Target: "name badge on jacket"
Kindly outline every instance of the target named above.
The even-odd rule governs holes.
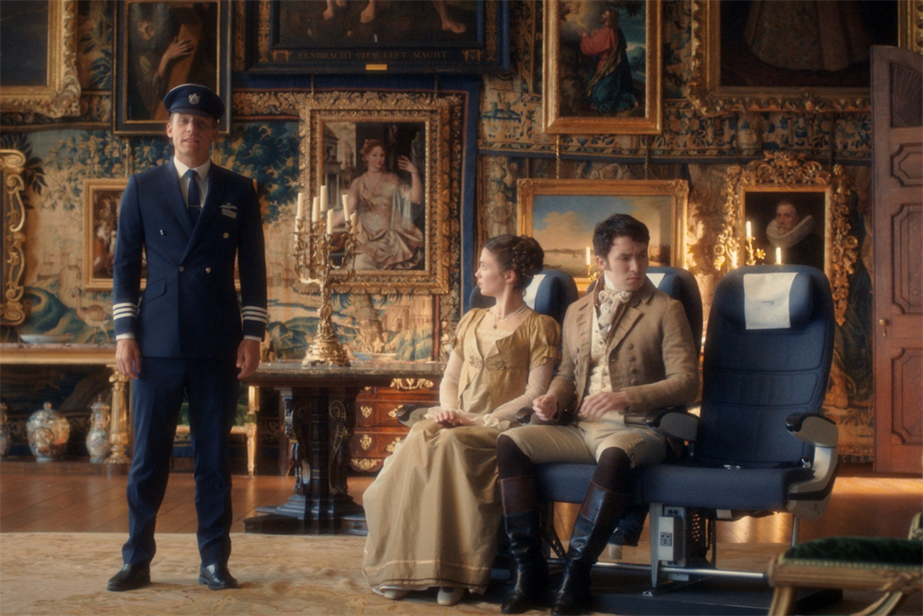
[[[222,214],[231,218],[236,219],[237,215],[237,210],[238,208],[234,205],[228,203],[220,206],[220,210]]]

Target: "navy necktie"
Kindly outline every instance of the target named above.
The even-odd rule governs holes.
[[[197,172],[193,169],[189,169],[184,175],[188,180],[187,205],[187,211],[194,226],[198,220],[201,209],[201,202],[199,189],[197,180],[198,176]]]

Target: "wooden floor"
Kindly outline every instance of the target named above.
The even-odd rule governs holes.
[[[126,476],[10,474],[0,467],[0,532],[104,532],[127,533]],[[873,475],[867,465],[843,466],[836,482],[829,507],[819,521],[801,523],[801,541],[827,536],[856,535],[905,538],[913,515],[923,509],[923,480],[918,477]],[[256,507],[282,504],[290,497],[293,480],[287,477],[261,476],[251,479],[245,476],[234,476],[232,497],[234,514],[232,532],[244,532],[243,519],[256,515]],[[190,473],[175,473],[171,476],[166,496],[157,521],[157,531],[168,533],[195,533],[194,479]],[[773,515],[762,518],[750,518],[718,525],[718,542],[778,543],[789,541],[791,526],[791,515]],[[350,493],[361,504],[361,494],[372,480],[366,477],[349,478]]]

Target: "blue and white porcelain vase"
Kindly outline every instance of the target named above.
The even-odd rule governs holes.
[[[27,434],[29,446],[32,453],[36,458],[38,462],[49,462],[63,457],[65,453],[70,431],[70,425],[67,419],[60,413],[53,409],[50,402],[45,402],[43,409],[37,411],[31,415],[27,423]]]
[[[6,403],[0,403],[0,458],[5,458],[9,453],[12,443],[11,428],[8,422],[7,410],[8,410]]]
[[[109,413],[110,409],[109,405],[100,399],[91,406],[90,430],[87,435],[86,442],[87,449],[89,453],[91,463],[104,463],[110,449],[109,436],[109,421],[110,417]]]

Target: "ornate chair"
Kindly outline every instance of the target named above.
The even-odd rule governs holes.
[[[824,274],[814,268],[799,266],[758,266],[741,268],[728,274],[716,288],[706,336],[703,364],[703,394],[697,433],[682,438],[693,442],[684,458],[640,470],[637,497],[649,506],[651,518],[651,585],[656,588],[663,578],[686,581],[696,576],[715,575],[730,577],[736,573],[716,569],[715,521],[787,511],[794,515],[792,543],[797,543],[798,518],[816,519],[826,507],[837,469],[837,426],[819,415],[832,362],[833,310],[830,287]],[[539,488],[546,500],[580,503],[586,491],[589,475],[577,465],[545,465],[539,469]],[[744,579],[766,579],[763,573],[739,572]],[[670,434],[670,426],[648,421],[648,425]]]
[[[814,587],[839,589],[876,590],[883,592],[883,597],[858,614],[885,616],[894,612],[908,595],[923,591],[923,529],[921,525],[922,514],[916,514],[907,539],[852,537],[837,537],[816,539],[793,547],[770,563],[769,580],[775,591],[769,614],[773,616],[793,614],[796,589],[800,587]]]

